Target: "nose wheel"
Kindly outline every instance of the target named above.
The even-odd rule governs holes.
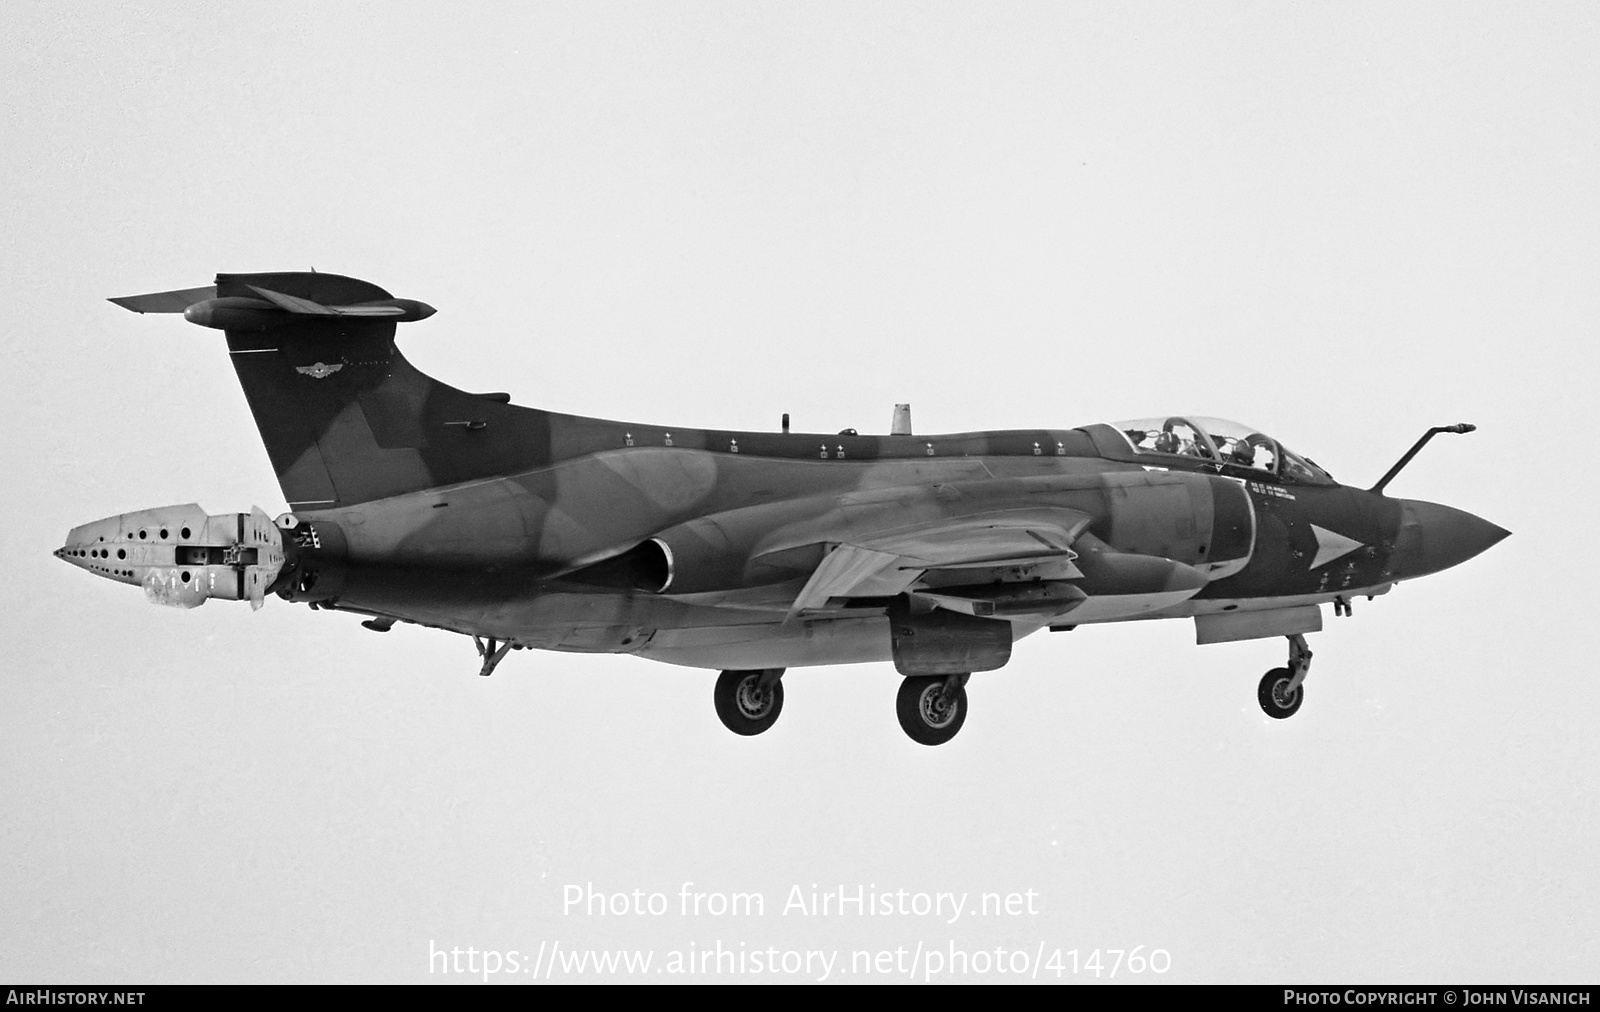
[[[714,701],[717,715],[728,729],[739,735],[750,736],[759,734],[770,728],[780,715],[783,703],[783,687],[780,680],[785,668],[756,670],[727,670],[720,674],[714,690]]]
[[[942,744],[953,738],[963,725],[967,712],[967,697],[964,686],[970,674],[954,674],[947,676],[913,676],[904,678],[897,695],[896,710],[901,727],[913,741],[930,746]]]
[[[1285,719],[1297,713],[1304,700],[1303,682],[1309,670],[1312,653],[1307,646],[1303,635],[1297,634],[1289,637],[1289,666],[1269,670],[1261,680],[1258,687],[1258,703],[1268,716],[1277,719]]]

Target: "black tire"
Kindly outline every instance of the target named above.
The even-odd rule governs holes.
[[[766,731],[774,724],[781,712],[783,703],[783,686],[781,680],[774,683],[763,699],[757,696],[757,690],[764,671],[760,670],[722,671],[717,681],[714,692],[716,714],[728,729],[739,735],[752,736]]]
[[[940,676],[924,677],[905,677],[897,694],[896,710],[901,727],[912,740],[920,744],[932,746],[948,742],[961,728],[967,715],[967,696],[964,686],[957,689],[954,697],[943,709],[939,705],[946,679]]]
[[[1258,685],[1258,701],[1263,711],[1270,717],[1277,719],[1285,719],[1294,715],[1302,705],[1305,694],[1303,681],[1288,698],[1283,697],[1282,690],[1293,678],[1288,668],[1276,668],[1267,672]]]

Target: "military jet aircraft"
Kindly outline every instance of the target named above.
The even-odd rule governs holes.
[[[1470,432],[1467,424],[1432,429],[1370,489],[1341,486],[1314,462],[1251,427],[1209,418],[1174,416],[1078,428],[915,434],[907,405],[898,405],[888,435],[780,431],[707,430],[572,416],[512,404],[507,393],[465,393],[420,373],[396,350],[396,325],[428,319],[435,310],[354,278],[315,273],[219,274],[215,286],[111,299],[134,312],[181,313],[189,322],[221,331],[289,508],[274,520],[261,510],[211,515],[192,503],[125,514],[74,528],[57,556],[109,579],[142,587],[153,602],[188,608],[213,598],[261,603],[270,594],[320,610],[353,613],[377,633],[403,621],[471,636],[487,676],[512,649],[623,653],[721,672],[712,697],[728,729],[747,736],[770,729],[783,707],[783,672],[792,667],[892,660],[899,674],[898,721],[916,743],[946,743],[966,721],[968,676],[1004,667],[1017,640],[1042,629],[1167,617],[1193,620],[1199,644],[1285,636],[1288,661],[1259,680],[1258,704],[1272,718],[1298,711],[1311,658],[1304,635],[1321,629],[1321,605],[1348,614],[1351,601],[1471,559],[1509,532],[1450,506],[1385,496],[1384,487],[1436,432]]]

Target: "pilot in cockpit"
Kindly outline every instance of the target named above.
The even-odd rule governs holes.
[[[1240,466],[1255,467],[1255,448],[1249,441],[1240,439],[1234,441],[1227,457],[1227,462]]]

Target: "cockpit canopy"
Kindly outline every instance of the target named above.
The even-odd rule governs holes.
[[[1330,475],[1314,463],[1284,447],[1274,439],[1249,426],[1227,420],[1196,416],[1170,416],[1165,418],[1143,419],[1117,423],[1113,425],[1138,454],[1159,458],[1185,457],[1232,468],[1247,468],[1293,482],[1324,485],[1335,484]]]

